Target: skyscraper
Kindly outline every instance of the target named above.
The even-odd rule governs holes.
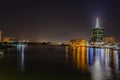
[[[96,21],[96,25],[92,30],[92,34],[91,38],[92,42],[94,42],[99,44],[103,43],[104,33],[104,28],[100,27],[99,24],[99,18],[97,16]]]

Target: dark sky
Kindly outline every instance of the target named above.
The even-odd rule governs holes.
[[[76,38],[83,38],[88,40],[90,38],[91,34],[91,28],[95,26],[95,21],[97,16],[99,16],[100,20],[100,26],[104,27],[105,29],[105,36],[114,36],[118,39],[120,39],[120,1],[118,0],[41,0],[37,1],[33,0],[14,0],[16,1],[8,0],[2,0],[4,1],[0,1],[0,27],[4,32],[4,36],[13,37],[15,37],[19,39],[28,39],[34,41],[55,41],[60,42],[65,41],[69,41],[69,39]]]

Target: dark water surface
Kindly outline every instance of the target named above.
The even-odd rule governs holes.
[[[4,56],[1,55],[0,58],[0,80],[120,80],[120,52],[116,50],[107,49],[95,48],[79,47],[75,47],[71,48],[67,46],[29,46],[25,47],[23,46],[19,46],[15,48],[17,49],[13,49],[1,50],[4,52]]]

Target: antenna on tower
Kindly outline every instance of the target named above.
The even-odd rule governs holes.
[[[97,16],[96,21],[96,26],[94,27],[99,28],[100,27],[99,24],[99,18]]]

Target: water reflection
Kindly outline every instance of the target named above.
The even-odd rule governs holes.
[[[94,59],[94,50],[95,49],[91,48],[89,50],[88,56],[89,54],[88,61],[89,59],[89,64],[92,65],[93,65]]]
[[[4,56],[4,52],[0,51],[0,58],[3,58]]]
[[[24,61],[24,52],[25,46],[23,45],[19,45],[17,46],[18,56],[18,66],[19,66],[21,71],[23,72],[25,68]]]
[[[68,56],[69,46],[66,46],[66,50],[65,59],[65,63],[68,64],[68,60],[69,54]]]
[[[91,66],[90,67],[90,71],[92,75],[92,79],[95,80],[103,80],[104,76],[104,71],[103,73],[104,68],[103,64],[104,66],[103,62],[104,64],[104,50],[103,49],[99,50],[101,49],[95,49],[96,53],[95,51],[95,60],[93,65]]]
[[[86,52],[86,48],[84,47],[76,47],[78,48],[74,47],[72,50],[71,48],[72,52],[72,59],[73,63],[77,68],[79,70],[85,71],[86,69],[86,67],[87,63],[86,65],[87,60],[86,56],[87,56]]]
[[[109,79],[113,78],[113,74],[120,75],[118,74],[119,72],[119,59],[118,54],[119,56],[118,52],[120,51],[104,48],[106,49],[102,48],[96,48],[80,47],[73,47],[71,50],[71,56],[73,64],[77,69],[77,70],[81,71],[79,70],[84,71],[82,72],[88,71],[92,74],[91,75],[92,80],[100,80]]]

